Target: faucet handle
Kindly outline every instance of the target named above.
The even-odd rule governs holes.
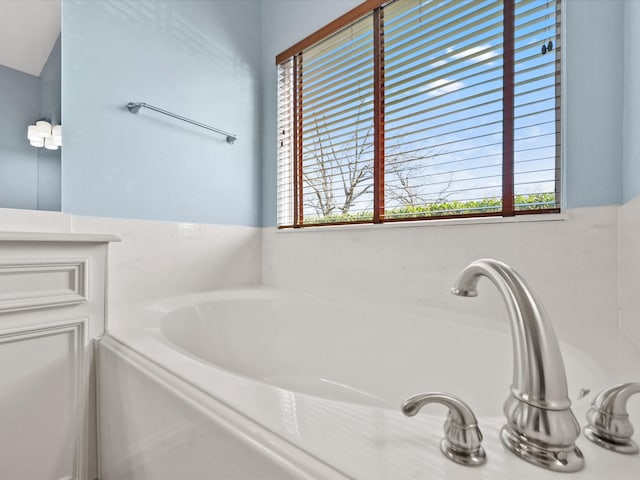
[[[635,454],[639,451],[638,445],[631,439],[633,428],[627,412],[626,405],[628,398],[635,393],[640,393],[640,383],[625,383],[606,388],[596,396],[587,414],[588,426],[584,428],[584,433],[587,438],[601,447],[620,453]]]
[[[415,416],[422,407],[431,403],[440,403],[448,407],[449,411],[444,426],[444,437],[440,444],[442,453],[451,460],[462,465],[477,466],[486,462],[486,454],[481,444],[483,437],[477,423],[477,419],[468,405],[453,395],[442,393],[429,393],[416,395],[409,398],[402,404],[402,412],[407,416]]]

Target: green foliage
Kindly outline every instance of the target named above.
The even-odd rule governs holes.
[[[414,206],[406,206],[386,209],[385,214],[386,218],[396,218],[405,219],[470,214],[500,212],[502,203],[500,199],[488,198],[482,200],[466,201],[446,201]],[[537,210],[555,207],[555,193],[539,193],[538,194],[516,195],[514,199],[516,210]],[[309,216],[304,219],[304,224],[319,224],[368,222],[372,221],[373,215],[371,211],[343,214],[336,214],[325,216]]]
[[[370,210],[361,212],[344,214],[333,214],[325,216],[309,216],[304,218],[304,224],[323,224],[338,223],[355,222],[353,223],[362,222],[371,222],[373,219],[373,214]]]

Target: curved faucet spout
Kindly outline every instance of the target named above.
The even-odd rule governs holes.
[[[580,427],[571,410],[564,365],[558,342],[551,324],[541,304],[521,276],[506,264],[492,259],[482,259],[471,263],[464,269],[451,290],[454,295],[472,297],[477,295],[476,287],[480,277],[488,277],[498,289],[505,302],[509,315],[512,335],[514,368],[511,392],[504,405],[504,411],[508,421],[502,432],[503,443],[515,453],[530,462],[557,471],[576,471],[583,467],[582,453],[574,445],[580,433]]]
[[[476,287],[481,275],[489,278],[496,286],[504,299],[511,322],[513,346],[513,360],[514,364],[512,390],[516,397],[530,404],[540,406],[547,409],[562,410],[570,406],[564,365],[558,342],[553,329],[541,305],[520,275],[504,263],[490,259],[482,259],[472,263],[464,269],[451,291],[455,295],[472,297],[477,295]]]

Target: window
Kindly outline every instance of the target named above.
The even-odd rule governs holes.
[[[560,0],[398,0],[386,2],[370,0],[278,56],[278,225],[282,227],[476,216],[506,216],[560,211]]]

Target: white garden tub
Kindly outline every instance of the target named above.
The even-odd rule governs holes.
[[[508,394],[512,371],[511,340],[507,321],[495,321],[416,306],[366,303],[263,288],[250,288],[171,298],[146,307],[142,318],[131,319],[139,328],[111,332],[100,342],[99,371],[100,434],[103,480],[254,478],[463,479],[553,479],[572,477],[587,480],[640,479],[640,456],[626,456],[604,451],[581,437],[578,443],[585,456],[587,467],[577,474],[552,473],[524,462],[501,447],[498,432],[504,421],[501,407]],[[590,355],[581,345],[579,332],[571,345],[561,340],[573,409],[581,424],[592,397],[606,385],[640,378],[640,357],[637,351],[617,333],[604,330],[599,338],[623,363],[606,355]],[[474,409],[484,435],[488,461],[483,467],[463,467],[449,461],[438,451],[446,408],[432,405],[414,418],[403,417],[398,406],[412,394],[442,390],[459,396]],[[630,402],[630,413],[640,425],[640,408]],[[580,389],[590,389],[592,393],[579,400]]]

